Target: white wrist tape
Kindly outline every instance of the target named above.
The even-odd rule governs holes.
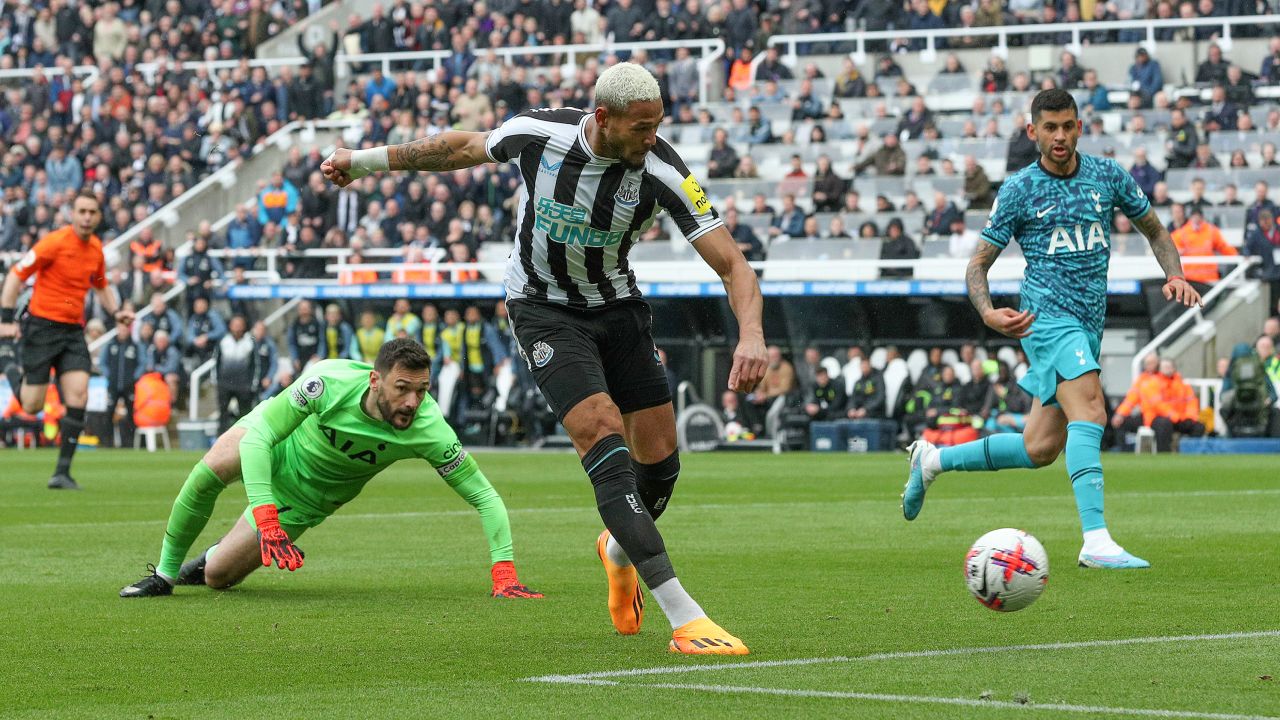
[[[387,145],[375,148],[362,150],[353,150],[351,158],[352,169],[366,175],[372,172],[389,171],[389,158]]]

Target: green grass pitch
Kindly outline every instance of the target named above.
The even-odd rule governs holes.
[[[1117,541],[1154,563],[1150,571],[1078,570],[1079,526],[1064,468],[948,476],[936,484],[918,521],[903,522],[897,503],[907,464],[900,455],[687,455],[672,506],[659,522],[681,580],[711,615],[753,648],[750,658],[696,659],[668,655],[669,626],[653,601],[639,636],[618,637],[608,621],[604,578],[592,545],[600,527],[589,485],[571,454],[477,454],[510,509],[521,578],[548,596],[539,602],[490,599],[487,552],[476,515],[423,464],[402,463],[370,484],[363,496],[302,539],[307,565],[295,574],[265,569],[229,593],[183,586],[170,598],[121,600],[115,594],[156,560],[170,503],[196,456],[184,453],[83,452],[75,462],[82,493],[46,491],[52,454],[3,452],[0,555],[0,718],[268,718],[669,717],[800,718],[1209,717],[1280,716],[1280,513],[1280,477],[1274,457],[1105,456],[1108,518]],[[969,597],[960,575],[963,553],[980,534],[1003,525],[1024,528],[1044,542],[1052,562],[1048,589],[1036,604],[1014,615],[990,612]],[[244,489],[233,485],[222,498],[196,552],[216,539],[244,507]],[[605,673],[638,668],[677,668],[677,672],[618,674],[570,682],[529,682],[530,677]],[[976,649],[1020,645],[1045,647],[981,652]]]

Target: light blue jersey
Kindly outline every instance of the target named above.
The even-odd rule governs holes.
[[[1031,310],[1039,319],[1073,319],[1088,331],[1100,337],[1105,321],[1108,264],[1110,260],[1112,220],[1116,207],[1134,220],[1150,210],[1150,203],[1133,178],[1115,160],[1080,154],[1076,173],[1066,177],[1049,174],[1038,161],[1004,180],[981,237],[1002,249],[1016,238],[1028,263],[1021,293],[1021,310]]]

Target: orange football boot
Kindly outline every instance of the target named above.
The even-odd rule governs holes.
[[[606,549],[610,534],[606,528],[598,537],[596,544],[597,553],[604,566],[608,580],[609,589],[608,606],[613,624],[619,633],[625,635],[633,635],[639,632],[643,618],[644,602],[636,570],[632,565],[622,567],[610,560]]]
[[[747,655],[750,651],[741,640],[729,634],[717,624],[704,616],[683,625],[675,630],[669,646],[670,652],[697,655]]]

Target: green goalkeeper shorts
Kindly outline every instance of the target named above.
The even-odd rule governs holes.
[[[272,493],[275,498],[280,524],[294,537],[292,528],[307,529],[317,526],[335,512],[341,505],[330,502],[326,502],[314,485],[298,474],[285,462],[281,444],[272,452]],[[252,514],[252,506],[247,506],[244,512],[244,516],[251,526],[257,527]]]

